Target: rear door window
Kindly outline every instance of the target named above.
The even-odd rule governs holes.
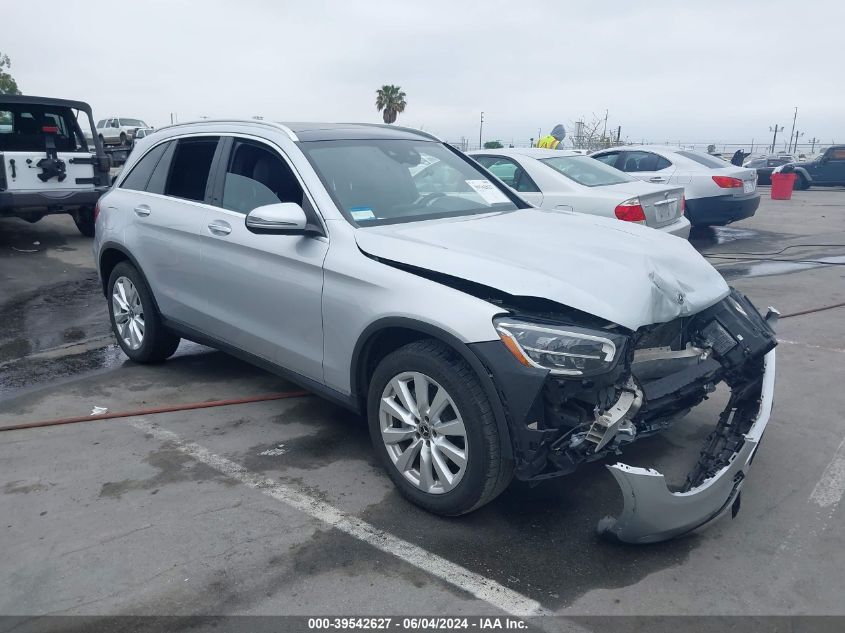
[[[245,214],[260,206],[284,202],[293,202],[303,206],[303,190],[291,168],[281,156],[269,148],[253,142],[236,140],[231,153],[224,179],[221,206],[226,209]]]
[[[129,174],[120,186],[120,188],[141,191],[146,189],[152,175],[162,156],[167,148],[168,143],[163,143],[155,147],[142,157],[140,161],[134,166]]]
[[[174,140],[166,143],[162,143],[166,148],[161,158],[155,168],[146,187],[146,191],[150,193],[164,194],[172,160],[177,144]]]
[[[205,200],[210,170],[219,139],[215,137],[199,137],[188,139],[182,139],[178,141],[171,164],[170,173],[165,190],[165,195],[190,200],[201,202]]]
[[[624,159],[622,162],[621,169],[626,172],[646,172],[659,171],[671,166],[673,164],[663,157],[651,152],[641,151],[630,151],[624,153]],[[616,168],[621,168],[618,164]]]

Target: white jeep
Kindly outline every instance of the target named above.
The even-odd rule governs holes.
[[[85,138],[79,122],[80,115],[93,130],[93,120],[90,106],[83,102],[31,96],[1,95],[0,100],[0,217],[13,215],[34,223],[49,214],[70,213],[81,233],[92,238],[94,234],[94,209],[99,196],[108,189],[110,163],[99,140],[94,138],[92,147]]]

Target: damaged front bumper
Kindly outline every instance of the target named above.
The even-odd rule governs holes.
[[[619,463],[608,467],[623,492],[624,508],[618,518],[608,517],[599,522],[598,533],[629,543],[642,544],[666,540],[697,529],[723,516],[731,509],[734,515],[739,510],[740,493],[753,459],[769,420],[772,407],[775,379],[776,350],[771,350],[764,358],[764,367],[759,400],[759,407],[748,431],[742,434],[740,445],[720,470],[697,486],[683,492],[671,492],[667,486],[664,476],[656,470],[634,467]],[[726,423],[732,416],[743,415],[731,407],[732,411],[726,411]],[[745,403],[733,403],[741,406]]]
[[[778,314],[772,308],[764,318],[744,295],[733,290],[727,298],[692,316],[636,330],[619,347],[619,361],[603,374],[577,378],[552,375],[548,370],[519,365],[505,346],[492,341],[472,345],[493,379],[507,414],[517,479],[534,482],[571,473],[582,464],[618,454],[629,444],[669,428],[707,398],[721,382],[730,388],[730,398],[713,431],[709,434],[683,486],[671,490],[661,472],[618,463],[607,467],[621,487],[625,508],[617,518],[607,517],[598,524],[600,533],[628,543],[650,543],[669,539],[696,529],[731,511],[738,511],[740,492],[771,412],[775,375],[775,327]]]

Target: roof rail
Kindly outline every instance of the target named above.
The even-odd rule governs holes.
[[[193,125],[207,123],[245,123],[257,125],[262,125],[283,131],[290,139],[295,142],[299,140],[295,133],[288,127],[282,123],[271,121],[267,121],[260,119],[224,118],[220,119],[201,119],[190,121],[174,123],[161,127],[157,131],[174,128],[182,126]]]

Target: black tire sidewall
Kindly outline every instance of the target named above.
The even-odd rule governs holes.
[[[424,354],[407,346],[389,355],[379,364],[370,381],[367,406],[367,416],[372,442],[379,459],[402,494],[416,504],[432,512],[447,515],[458,515],[473,509],[478,503],[484,492],[489,469],[498,467],[484,432],[484,424],[492,424],[498,441],[498,431],[488,403],[486,416],[476,397],[481,390],[480,386],[467,384],[466,375],[456,368],[462,363],[465,370],[473,371],[455,354],[455,359],[448,363],[438,357]],[[406,371],[417,371],[427,375],[447,391],[461,414],[467,433],[466,439],[468,460],[467,469],[458,485],[449,492],[437,495],[423,492],[406,480],[390,459],[381,436],[379,413],[379,405],[384,388],[393,377]]]
[[[151,294],[143,277],[131,263],[123,261],[117,264],[110,275],[107,290],[107,300],[109,315],[113,333],[123,352],[132,360],[136,362],[149,362],[153,357],[156,351],[158,338],[166,334],[160,320]],[[132,282],[138,292],[144,312],[144,337],[141,346],[135,350],[128,348],[120,337],[116,326],[112,302],[113,288],[119,277],[126,277]]]
[[[95,223],[92,209],[81,209],[73,214],[73,218],[76,225],[81,234],[86,237],[95,237]]]

